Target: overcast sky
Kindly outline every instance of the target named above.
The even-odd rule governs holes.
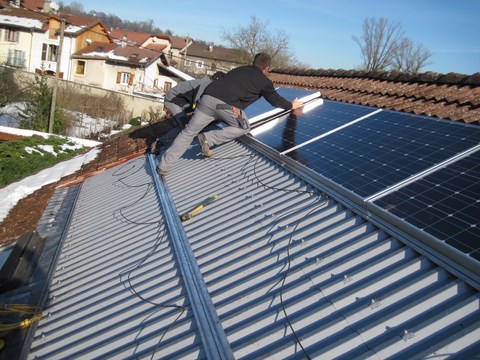
[[[422,70],[442,73],[455,72],[465,74],[480,72],[480,0],[400,0],[396,1],[374,0],[246,0],[239,1],[217,0],[204,0],[200,1],[188,0],[145,0],[138,2],[111,0],[75,0],[83,5],[85,11],[94,10],[116,15],[125,20],[138,21],[153,20],[154,24],[163,30],[171,30],[175,35],[188,36],[222,45],[221,35],[222,29],[230,32],[241,26],[248,25],[253,14],[262,22],[267,21],[270,32],[282,30],[289,36],[290,48],[300,62],[309,65],[313,68],[334,69],[353,69],[362,63],[360,49],[352,39],[352,35],[361,36],[363,21],[368,17],[385,17],[392,23],[399,22],[407,37],[417,44],[421,44],[432,53],[431,64]],[[72,4],[72,0],[63,0],[64,5]]]

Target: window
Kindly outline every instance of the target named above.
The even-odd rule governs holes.
[[[22,67],[24,66],[25,62],[25,53],[24,51],[9,49],[8,55],[7,64],[11,66]]]
[[[117,84],[131,86],[133,83],[134,78],[134,74],[123,72],[118,72],[117,75]]]
[[[169,92],[167,91],[171,90],[172,86],[172,83],[170,82],[165,82],[164,85],[164,92]]]
[[[44,61],[48,61],[55,62],[56,60],[58,48],[58,46],[50,44],[43,44],[42,51],[42,60]]]
[[[130,80],[130,74],[128,73],[121,73],[121,77],[120,84],[124,85],[128,85]]]
[[[196,67],[199,68],[203,68],[204,64],[204,62],[200,60],[196,61]]]
[[[11,42],[13,42],[18,43],[19,39],[19,31],[14,29],[11,29],[7,28],[6,30],[5,28],[4,41]]]
[[[191,61],[187,59],[184,61],[184,66],[189,67],[191,66]]]
[[[79,75],[85,75],[85,68],[86,62],[82,60],[77,60],[76,69],[76,74]]]

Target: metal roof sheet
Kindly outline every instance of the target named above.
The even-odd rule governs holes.
[[[358,212],[330,189],[313,185],[238,140],[216,147],[214,158],[204,159],[196,141],[175,166],[165,182],[178,213],[183,215],[211,195],[219,198],[182,225],[202,277],[235,358],[394,358],[476,356],[480,354],[479,291],[411,247],[398,229],[389,230],[388,225],[379,226],[379,220]],[[88,179],[81,188],[51,285],[46,318],[39,323],[29,356],[40,358],[84,357],[121,358],[202,358],[206,356],[178,263],[157,197],[152,169],[144,156]]]

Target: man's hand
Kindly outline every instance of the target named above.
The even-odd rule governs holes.
[[[300,107],[292,110],[292,114],[296,117],[298,117],[302,115],[303,115],[303,107]]]
[[[295,98],[292,102],[292,109],[295,110],[295,109],[303,107],[303,102],[299,101],[298,98]]]

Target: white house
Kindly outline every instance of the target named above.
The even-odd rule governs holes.
[[[126,42],[121,44],[95,42],[73,54],[72,57],[75,66],[71,75],[72,80],[76,82],[118,91],[132,93],[135,91],[146,92],[163,92],[163,86],[159,82],[159,68],[157,64],[162,54],[161,52],[146,48],[129,45]]]

